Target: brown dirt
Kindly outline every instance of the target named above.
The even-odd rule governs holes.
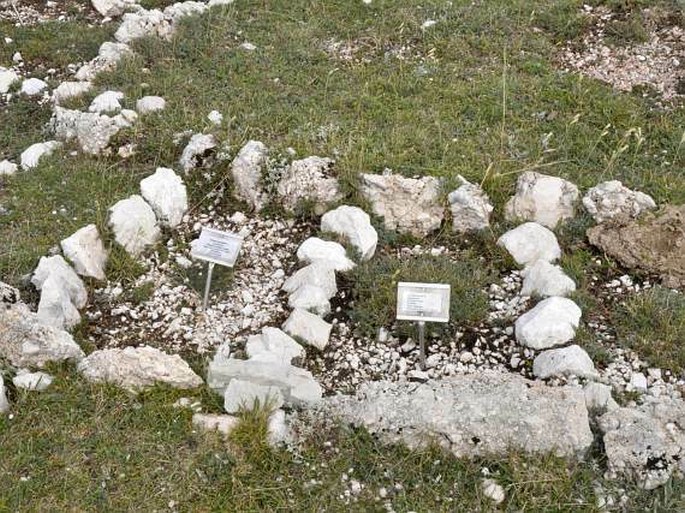
[[[597,247],[626,267],[657,274],[661,277],[665,286],[685,289],[685,205],[667,206],[657,214],[649,214],[638,220],[623,224],[604,223],[590,229],[587,233],[590,243]]]

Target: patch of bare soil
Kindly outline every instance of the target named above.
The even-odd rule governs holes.
[[[665,286],[675,288],[685,288],[685,205],[679,206],[667,206],[658,214],[649,214],[640,219],[624,224],[601,224],[588,230],[587,234],[590,242],[626,267],[657,274],[661,277]]]

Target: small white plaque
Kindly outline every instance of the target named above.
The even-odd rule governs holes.
[[[399,320],[404,320],[430,322],[448,322],[450,310],[450,285],[445,284],[399,282],[397,292],[397,313],[396,318]]]
[[[191,243],[191,257],[230,267],[233,267],[236,261],[243,241],[242,237],[232,233],[209,228],[203,227],[200,237]]]

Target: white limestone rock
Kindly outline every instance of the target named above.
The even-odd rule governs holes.
[[[327,346],[329,339],[332,325],[328,323],[316,315],[301,309],[295,309],[283,325],[282,329],[291,336],[302,341],[307,344],[316,348],[322,350]]]
[[[627,388],[638,392],[645,393],[648,388],[648,382],[646,377],[643,373],[637,372],[633,372],[631,376],[630,381]]]
[[[337,243],[329,241],[325,241],[316,237],[310,237],[301,244],[296,253],[298,260],[308,263],[319,263],[328,266],[336,271],[345,272],[355,268],[355,263],[347,257],[344,247]]]
[[[358,207],[344,205],[324,214],[321,220],[321,230],[325,232],[331,232],[345,237],[360,253],[362,260],[368,260],[374,255],[378,240],[378,236],[376,231],[371,224],[369,215]]]
[[[231,171],[235,186],[235,194],[237,198],[247,202],[257,211],[261,210],[265,204],[268,198],[266,193],[263,189],[262,182],[262,173],[267,164],[268,158],[268,149],[262,142],[251,140],[246,143],[240,150],[231,165]]]
[[[113,91],[105,91],[94,98],[89,107],[89,112],[93,112],[103,114],[119,112],[122,108],[120,101],[125,97],[123,93],[119,91]]]
[[[283,405],[284,400],[279,387],[271,385],[262,385],[239,379],[233,379],[229,383],[224,393],[224,408],[227,413],[236,413],[243,408],[249,410],[258,405],[261,407],[269,406],[275,409],[279,408]]]
[[[184,149],[179,162],[186,175],[193,169],[201,166],[206,158],[215,152],[217,145],[216,138],[211,134],[194,134]]]
[[[530,171],[521,174],[518,179],[516,193],[505,206],[505,217],[509,220],[517,219],[536,222],[553,230],[559,222],[575,217],[575,206],[579,199],[579,189],[569,181],[559,178]]]
[[[137,100],[136,105],[136,109],[139,114],[143,115],[164,110],[166,106],[166,102],[165,99],[159,96],[145,96]]]
[[[172,33],[175,28],[177,23],[183,18],[188,16],[202,14],[209,6],[204,2],[196,1],[192,1],[177,2],[167,6],[164,10],[164,15],[172,23]]]
[[[40,321],[46,325],[61,329],[69,329],[76,325],[82,320],[78,310],[71,301],[67,291],[63,287],[59,278],[52,274],[43,284],[40,299],[37,310],[37,316]]]
[[[188,208],[188,204],[186,187],[181,178],[171,169],[159,167],[153,175],[141,180],[140,185],[141,193],[143,197],[150,205],[154,211],[160,224],[173,228],[180,224],[184,215]]]
[[[314,286],[319,288],[324,291],[327,300],[331,298],[337,293],[335,271],[331,266],[324,262],[316,261],[299,270],[284,282],[281,289],[292,294],[300,288],[307,286]]]
[[[0,373],[0,414],[7,413],[10,409],[10,404],[7,398],[6,389],[2,375]]]
[[[617,409],[619,406],[612,396],[612,388],[607,385],[595,382],[588,382],[583,389],[585,396],[586,406],[591,413],[603,413]]]
[[[546,350],[541,353],[534,359],[533,366],[533,373],[537,378],[542,379],[557,376],[575,376],[585,378],[592,378],[598,376],[593,363],[587,352],[577,345],[572,345],[564,348]]]
[[[92,83],[87,81],[67,81],[61,83],[53,92],[52,98],[56,105],[58,105],[69,99],[78,97],[89,92],[92,88]]]
[[[212,110],[208,115],[207,118],[210,122],[211,123],[216,126],[221,126],[221,125],[223,121],[223,116],[220,112],[216,110]]]
[[[131,55],[133,52],[127,44],[114,42],[104,42],[99,49],[98,55],[89,62],[80,67],[75,76],[76,80],[83,81],[92,81],[96,77],[98,73],[103,72],[112,71],[124,57]]]
[[[21,87],[20,93],[24,94],[28,96],[34,96],[41,95],[48,87],[46,82],[37,78],[31,78],[23,80]]]
[[[439,228],[444,218],[444,209],[441,200],[441,181],[434,177],[424,177],[420,179],[406,178],[399,175],[387,174],[379,175],[361,174],[361,192],[371,204],[374,214],[383,218],[385,228],[411,234],[418,237],[422,237]]]
[[[15,72],[2,67],[0,67],[0,94],[6,94],[9,90],[12,85],[20,80],[19,75]]]
[[[113,117],[92,112],[83,112],[75,110],[66,109],[56,106],[53,112],[53,116],[50,122],[50,127],[58,140],[67,142],[76,139],[82,150],[87,154],[98,155],[107,148],[112,137],[122,129],[130,125],[135,120],[129,117],[130,110]]]
[[[130,8],[137,5],[137,0],[90,0],[94,8],[101,16],[110,18],[120,16]]]
[[[468,233],[482,230],[490,226],[489,218],[494,209],[489,198],[482,188],[467,181],[459,175],[462,185],[448,195],[448,200],[452,214],[453,220],[453,231],[460,233]]]
[[[557,296],[564,297],[576,290],[576,284],[559,266],[551,264],[544,260],[540,260],[528,266],[523,271],[523,282],[520,294],[523,296],[535,296],[544,297]]]
[[[292,434],[286,421],[286,414],[282,409],[278,409],[271,414],[268,420],[267,427],[267,442],[273,447],[274,447],[282,443],[287,443],[292,441]]]
[[[22,152],[20,158],[20,163],[23,170],[29,170],[38,166],[39,162],[43,157],[52,155],[51,154],[63,145],[57,141],[46,141],[48,142],[35,143]]]
[[[20,369],[12,380],[15,387],[30,391],[42,391],[48,388],[52,383],[54,378],[49,374],[42,372],[31,372],[25,369]]]
[[[9,176],[13,175],[17,172],[18,168],[17,164],[12,163],[8,160],[2,160],[0,163],[0,176]]]
[[[254,359],[273,359],[273,361],[291,363],[293,359],[303,357],[305,353],[303,347],[291,337],[281,330],[277,328],[265,327],[260,335],[251,336],[248,339],[245,350],[249,358]]]
[[[154,36],[165,37],[171,34],[171,23],[166,18],[163,12],[157,9],[146,10],[141,9],[134,13],[125,13],[122,18],[122,22],[115,33],[115,38],[117,42],[128,44],[140,38],[148,36]]]
[[[553,262],[561,257],[561,249],[553,232],[537,223],[529,222],[521,225],[505,233],[498,239],[497,244],[505,248],[512,256],[517,263],[524,266],[535,263],[539,260],[543,260],[549,262]]]
[[[656,204],[652,197],[644,193],[632,190],[624,186],[620,181],[614,180],[598,184],[587,192],[582,201],[584,207],[597,223],[618,219],[628,220],[638,217],[642,212],[656,208]]]
[[[55,278],[57,281],[56,285],[65,290],[70,301],[79,309],[86,307],[88,299],[87,291],[83,282],[69,264],[65,261],[63,257],[58,255],[47,257],[41,257],[38,265],[34,271],[31,278],[31,283],[35,286],[37,290],[42,291],[46,281],[50,278]]]
[[[116,242],[125,248],[128,253],[135,257],[139,255],[148,247],[155,244],[159,239],[161,235],[154,212],[148,203],[141,196],[133,195],[129,198],[119,201],[109,209],[109,225],[114,232]]]
[[[91,277],[101,281],[106,279],[105,271],[108,255],[96,226],[92,223],[75,232],[70,236],[61,241],[62,252],[67,259],[72,262],[77,273],[82,276]]]
[[[302,201],[313,202],[315,213],[320,214],[324,212],[327,205],[340,200],[341,194],[337,178],[331,176],[331,169],[334,163],[331,159],[313,156],[293,161],[283,175],[278,185],[277,191],[286,210],[293,212]]]
[[[410,448],[423,447],[436,442],[459,457],[495,457],[508,455],[512,450],[541,455],[553,453],[558,456],[583,457],[594,441],[582,390],[571,386],[550,387],[541,382],[530,381],[519,375],[488,370],[472,374],[459,375],[438,381],[429,381],[425,383],[376,381],[362,384],[354,396],[337,395],[326,398],[320,407],[323,413],[354,425],[364,427],[388,443],[406,443]]]
[[[308,311],[322,317],[330,313],[331,309],[331,305],[325,290],[315,285],[304,285],[289,295],[288,306],[293,309],[300,309]]]
[[[202,385],[203,381],[180,356],[167,354],[155,348],[147,346],[127,347],[123,349],[108,349],[95,351],[82,360],[78,365],[78,369],[87,380],[93,382],[107,382],[135,392],[148,388],[160,382],[175,388],[185,389],[194,388]]]
[[[578,327],[582,313],[580,308],[570,299],[559,297],[551,297],[540,302],[531,310],[520,316],[515,323],[515,333],[517,342],[524,346],[537,350],[545,349],[566,343],[574,338],[575,332]]]
[[[228,436],[239,423],[240,418],[229,415],[209,414],[195,413],[192,417],[192,425],[204,431],[216,431],[225,436]]]
[[[481,483],[481,488],[484,496],[490,499],[496,504],[500,504],[504,501],[506,497],[505,492],[503,487],[497,483],[494,479],[490,478],[484,478]]]

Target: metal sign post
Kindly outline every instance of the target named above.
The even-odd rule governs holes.
[[[397,292],[397,319],[417,322],[420,351],[420,363],[421,369],[425,369],[426,350],[425,345],[425,322],[438,322],[445,323],[449,321],[450,299],[450,285],[443,284],[399,282]]]
[[[236,261],[243,241],[242,237],[232,233],[204,227],[203,228],[199,238],[191,243],[191,256],[208,262],[208,270],[203,301],[203,310],[206,310],[208,305],[212,276],[215,264],[218,264],[233,268]]]

